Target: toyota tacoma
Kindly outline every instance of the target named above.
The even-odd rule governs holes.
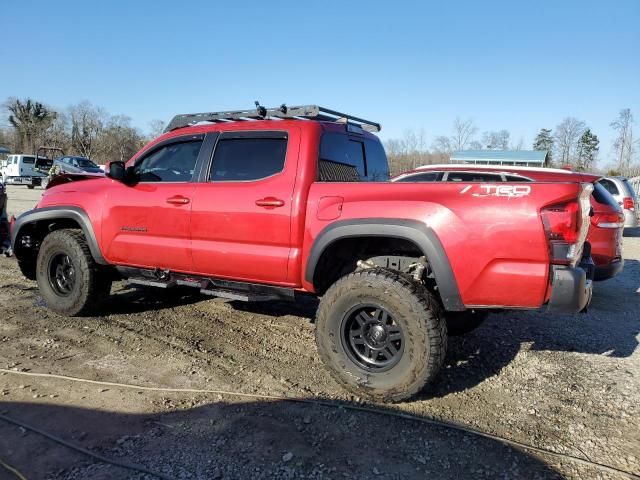
[[[320,357],[335,379],[356,395],[376,401],[399,401],[414,395],[435,378],[446,356],[448,315],[472,319],[475,314],[490,309],[547,309],[560,312],[579,312],[589,304],[592,285],[581,266],[589,224],[591,184],[571,182],[490,183],[474,182],[419,184],[390,182],[385,150],[373,132],[380,131],[380,124],[317,106],[266,108],[259,105],[251,110],[178,115],[169,123],[166,133],[144,147],[127,162],[110,162],[105,177],[88,174],[63,174],[53,179],[36,208],[19,216],[12,229],[12,247],[23,275],[36,281],[47,306],[59,314],[73,316],[99,312],[115,278],[127,278],[131,283],[169,289],[178,286],[192,286],[204,294],[240,300],[294,299],[304,293],[320,297],[316,320],[316,340]]]

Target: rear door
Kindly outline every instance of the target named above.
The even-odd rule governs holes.
[[[295,127],[284,131],[228,132],[219,135],[209,167],[196,189],[192,210],[192,247],[195,273],[210,276],[223,277],[260,283],[287,283],[287,267],[291,245],[291,224],[292,198],[297,169],[300,135],[300,130]]]
[[[199,155],[205,135],[189,135],[170,139],[154,146],[135,160],[133,169],[138,181],[130,185],[115,180],[105,195],[102,228],[102,243],[105,248],[105,256],[109,262],[116,264],[190,272],[192,267],[190,240],[190,216],[195,185],[194,180]]]

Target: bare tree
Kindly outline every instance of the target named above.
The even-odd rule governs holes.
[[[518,151],[523,150],[524,146],[524,140],[521,136],[517,144],[512,144],[510,148],[512,150]]]
[[[619,133],[617,137],[614,141],[613,146],[618,162],[618,171],[625,173],[629,169],[634,152],[633,127],[634,120],[630,109],[627,108],[620,111],[617,119],[609,125]]]
[[[150,120],[149,124],[149,139],[151,140],[156,138],[163,134],[166,124],[163,120],[155,119],[151,121]]]
[[[123,115],[118,115],[110,117],[100,135],[97,142],[99,147],[100,157],[105,161],[113,160],[126,161],[141,148],[143,141],[142,136],[136,129],[131,126],[131,118]]]
[[[71,129],[69,117],[66,113],[59,113],[49,128],[44,132],[41,144],[53,147],[61,148],[66,152],[70,152],[71,148]]]
[[[451,146],[453,150],[464,150],[477,132],[477,128],[472,119],[461,120],[458,116],[453,123],[453,132],[451,138]]]
[[[56,113],[41,103],[30,99],[24,101],[14,98],[9,98],[6,103],[6,107],[10,113],[9,118],[9,122],[15,129],[17,140],[16,150],[24,150],[34,153],[40,143],[45,131],[50,127],[56,116]]]
[[[386,142],[385,146],[390,166],[390,170],[393,175],[416,168],[417,166],[434,163],[436,157],[429,152],[427,148],[426,135],[424,129],[416,131],[409,129],[404,132],[402,139],[393,139]]]
[[[437,136],[434,140],[432,145],[432,149],[440,153],[444,153],[450,155],[452,151],[452,147],[450,138],[446,136]]]
[[[490,131],[484,132],[482,142],[487,149],[494,150],[505,150],[509,149],[510,133],[507,129],[503,129],[498,131]]]
[[[561,165],[571,165],[574,163],[577,144],[579,139],[587,128],[585,123],[573,117],[567,117],[557,126],[554,132],[554,142],[557,153],[555,158],[559,159]]]
[[[105,111],[101,108],[93,105],[87,101],[82,102],[69,108],[72,129],[71,134],[73,148],[78,154],[91,159],[96,154],[97,140],[104,127],[106,115]]]

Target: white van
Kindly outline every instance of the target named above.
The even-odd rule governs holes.
[[[25,185],[31,189],[40,184],[43,178],[47,177],[47,175],[36,170],[35,165],[36,156],[32,155],[18,154],[8,156],[4,166],[1,168],[0,173],[3,184]],[[39,162],[52,162],[43,157],[39,157]]]

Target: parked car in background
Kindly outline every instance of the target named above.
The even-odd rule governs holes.
[[[639,204],[637,194],[631,185],[625,177],[607,177],[600,180],[600,184],[611,194],[616,201],[623,209],[625,218],[624,223],[624,227],[636,227],[639,225],[638,216]]]
[[[96,164],[88,158],[79,156],[63,156],[54,160],[54,167],[58,166],[61,172],[68,173],[81,173],[85,172],[92,173],[103,173],[103,170]]]
[[[10,184],[19,185],[26,185],[30,190],[36,186],[41,184],[42,180],[48,176],[36,167],[36,155],[15,154],[9,155],[6,161],[6,165],[1,169],[0,174],[2,178],[2,182],[6,185]],[[38,161],[42,163],[49,161],[44,157],[38,157]]]
[[[534,181],[541,182],[576,181],[595,184],[591,199],[593,214],[587,240],[590,244],[592,257],[595,264],[594,280],[606,280],[618,274],[623,268],[622,245],[623,229],[625,218],[619,205],[602,182],[606,180],[597,175],[560,169],[506,166],[471,165],[463,164],[448,164],[444,165],[429,165],[401,174],[391,180],[398,182],[481,182],[485,183],[500,182],[521,182]]]

